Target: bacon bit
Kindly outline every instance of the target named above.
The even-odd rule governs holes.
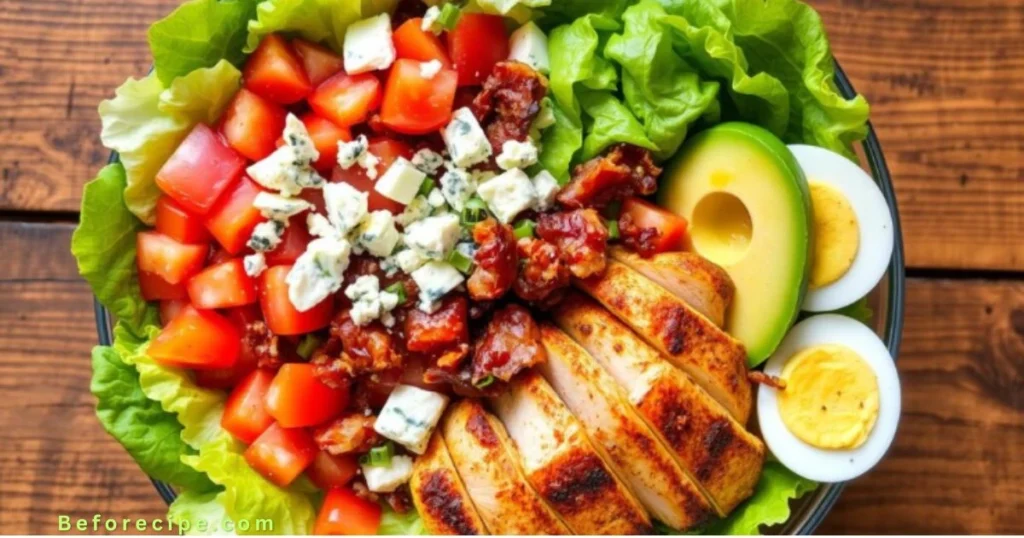
[[[436,364],[439,368],[451,370],[457,368],[468,355],[469,355],[470,347],[468,343],[463,343],[441,354],[437,359]]]
[[[347,413],[324,425],[315,428],[313,432],[315,440],[320,448],[334,455],[357,453],[362,453],[379,444],[380,438],[373,428],[377,417],[367,416],[361,413]]]
[[[451,347],[469,343],[468,302],[464,296],[458,295],[451,295],[445,299],[440,308],[432,314],[425,313],[417,309],[410,310],[405,318],[404,331],[406,336],[405,345],[408,350],[416,352],[433,353]]]
[[[476,267],[466,284],[470,297],[476,301],[497,299],[504,295],[515,283],[518,262],[514,232],[511,227],[490,218],[473,225],[473,238],[478,247],[474,257]]]
[[[785,390],[786,386],[786,382],[778,377],[766,374],[760,371],[753,370],[747,372],[747,378],[751,383],[768,386],[778,390]]]
[[[473,101],[472,110],[474,114],[483,124],[495,155],[501,154],[503,143],[511,140],[520,141],[528,140],[530,126],[540,110],[540,102],[547,94],[547,81],[544,76],[526,64],[513,61],[506,61],[496,64],[483,86],[482,90]]]
[[[618,220],[620,231],[620,239],[623,244],[643,257],[648,258],[655,254],[657,247],[656,242],[662,233],[655,227],[640,227],[635,224],[631,215],[627,213],[623,213]]]
[[[462,397],[475,398],[499,395],[507,386],[503,381],[498,380],[483,388],[476,387],[472,382],[471,361],[462,361],[457,369],[451,370],[438,367],[428,368],[423,375],[423,381],[433,386],[446,385],[450,387],[452,392]]]
[[[539,237],[553,244],[560,254],[561,260],[566,263],[573,275],[579,278],[587,278],[604,271],[606,266],[606,258],[605,254],[608,237],[608,232],[599,214],[594,209],[578,209],[564,212],[540,214],[536,231]]]
[[[517,296],[526,301],[539,304],[545,304],[551,299],[558,299],[553,294],[568,287],[570,282],[570,269],[560,260],[558,250],[553,244],[542,239],[524,238],[517,243],[520,258],[525,261],[520,269],[514,288]]]
[[[392,492],[384,494],[384,500],[395,512],[403,514],[408,512],[412,507],[412,503],[411,494],[409,490],[408,484],[402,484],[399,488]]]
[[[596,157],[576,167],[573,172],[572,181],[562,189],[557,198],[563,206],[575,208],[592,207],[602,208],[612,201],[619,200],[629,196],[653,194],[657,188],[657,179],[663,171],[653,163],[650,151],[640,147],[627,144],[618,144],[613,146],[602,156]]]
[[[478,339],[475,352],[471,363],[472,369],[471,381],[475,384],[489,376],[506,382],[520,372],[546,360],[546,352],[540,341],[540,330],[528,311],[522,306],[511,304],[496,312],[488,324],[483,335]]]
[[[249,350],[256,358],[258,368],[276,371],[286,362],[295,362],[301,360],[295,351],[295,346],[272,333],[263,321],[254,321],[246,324],[242,340],[243,348]]]
[[[350,486],[356,496],[364,500],[375,503],[379,502],[379,495],[369,490],[364,481],[360,480],[357,480],[352,482]]]
[[[378,322],[361,328],[352,321],[347,312],[343,313],[331,323],[329,340],[314,352],[311,362],[316,366],[315,373],[320,380],[329,386],[335,387],[345,384],[360,375],[385,371],[402,366],[402,356],[392,337]]]

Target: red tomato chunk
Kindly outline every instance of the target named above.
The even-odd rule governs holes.
[[[228,320],[216,312],[205,310],[200,310],[188,305],[168,324],[149,346],[147,354],[159,363],[171,366],[200,369],[213,368],[227,368],[236,363],[241,351],[241,336],[237,328]]]
[[[190,244],[209,244],[212,239],[204,225],[201,217],[191,214],[171,198],[163,195],[158,201],[156,207],[156,231],[164,234],[181,243]]]
[[[352,490],[345,488],[334,488],[328,491],[321,508],[314,528],[313,533],[319,535],[376,535],[379,529],[382,515],[382,508],[378,503],[364,499],[356,495]]]
[[[188,284],[188,291],[192,303],[196,308],[209,309],[226,308],[256,303],[258,295],[255,281],[245,273],[243,261],[240,257],[208,267],[193,277]]]
[[[458,75],[458,86],[474,86],[481,85],[491,72],[495,64],[506,59],[509,54],[508,38],[503,17],[476,13],[462,13],[454,29],[447,34],[448,50]]]
[[[243,87],[237,93],[224,112],[220,121],[220,130],[229,145],[250,160],[259,161],[271,154],[276,148],[277,133],[282,132],[285,126],[286,112],[282,107],[270,102]]]
[[[443,68],[430,78],[424,77],[421,71],[421,62],[409,59],[399,59],[393,65],[388,79],[381,110],[381,120],[387,128],[402,134],[419,135],[430,133],[443,127],[450,121],[457,85],[458,76],[455,71]]]
[[[325,47],[302,39],[296,39],[291,42],[293,48],[300,58],[309,80],[315,87],[343,69],[343,61],[341,57]]]
[[[302,428],[285,429],[278,424],[273,424],[249,446],[243,455],[250,466],[271,482],[281,487],[287,486],[305,470],[314,461],[318,450],[310,433]]]
[[[298,56],[282,36],[272,34],[264,37],[245,65],[243,77],[245,87],[272,102],[284,105],[296,103],[309,95],[313,87]]]
[[[331,319],[333,312],[333,299],[329,297],[309,310],[302,312],[298,311],[291,302],[288,295],[288,286],[285,280],[292,265],[280,265],[268,268],[261,276],[260,289],[260,302],[265,321],[271,332],[278,335],[298,335],[308,333],[327,326]]]
[[[333,455],[325,451],[319,451],[306,473],[310,480],[321,489],[326,490],[331,488],[347,486],[357,474],[359,469],[358,458],[354,455]]]
[[[266,411],[264,403],[266,394],[274,377],[274,373],[263,370],[255,370],[246,377],[231,393],[226,402],[220,425],[235,437],[247,444],[251,444],[274,423],[273,417]]]
[[[139,232],[136,237],[137,249],[137,262],[140,273],[146,273],[157,276],[169,285],[175,285],[183,282],[196,273],[204,266],[209,249],[208,245],[188,245],[180,243],[165,235],[154,231]],[[174,297],[159,297],[163,298],[176,298]]]
[[[381,100],[381,83],[371,72],[351,76],[341,71],[318,86],[309,100],[310,107],[319,115],[328,119],[340,126],[347,127],[364,122],[380,106]]]
[[[308,363],[290,363],[282,365],[266,394],[265,402],[267,410],[281,426],[290,428],[310,426],[321,424],[339,413],[345,408],[349,399],[349,392],[347,388],[332,388],[322,383],[314,373],[314,366]]]
[[[182,206],[185,210],[200,216],[206,215],[213,207],[222,193],[231,186],[242,173],[247,161],[223,142],[220,137],[204,124],[197,124],[158,172],[155,180],[158,187]]]
[[[258,209],[253,206],[253,202],[261,190],[256,183],[246,177],[242,177],[232,189],[227,192],[207,216],[205,224],[207,228],[225,251],[232,255],[236,255],[242,252],[256,225],[265,220]]]

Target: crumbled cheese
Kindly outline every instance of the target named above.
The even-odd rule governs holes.
[[[373,492],[380,493],[388,493],[393,492],[411,479],[414,471],[413,458],[403,455],[392,456],[389,466],[377,466],[366,464],[360,466],[368,489]]]
[[[441,11],[439,6],[431,6],[425,11],[421,24],[421,30],[425,32],[430,32],[436,35],[440,35],[444,29],[438,20],[440,16]]]
[[[265,256],[261,251],[253,254],[245,256],[243,259],[243,267],[246,274],[253,278],[258,277],[267,267]]]
[[[422,312],[433,313],[440,307],[440,300],[449,292],[461,285],[464,280],[463,275],[450,264],[438,261],[430,261],[411,273],[413,279],[419,289],[419,300],[418,307]]]
[[[301,312],[309,310],[340,289],[343,281],[343,275],[348,266],[351,253],[351,246],[347,240],[329,237],[321,237],[310,242],[305,252],[298,258],[286,277],[286,282],[289,288],[289,300],[296,309]]]
[[[263,216],[269,219],[276,220],[287,220],[293,216],[308,210],[314,207],[308,202],[299,198],[292,198],[266,192],[259,192],[253,202],[253,206],[258,209]]]
[[[462,107],[454,112],[451,120],[442,133],[445,142],[452,161],[455,166],[466,168],[487,160],[492,154],[491,145],[479,123],[468,107]]]
[[[360,248],[377,257],[384,257],[390,255],[401,238],[394,224],[393,216],[389,211],[383,210],[374,211],[364,218],[354,233],[354,239]]]
[[[395,217],[395,222],[404,227],[412,223],[427,217],[431,214],[433,209],[426,196],[419,195],[413,199],[410,203],[406,205],[402,213]]]
[[[322,215],[317,213],[311,213],[307,215],[306,223],[310,234],[315,237],[322,237],[341,238],[342,236],[334,226],[330,223],[328,219]]]
[[[281,243],[286,227],[286,222],[275,220],[268,220],[258,224],[254,227],[251,235],[246,245],[255,252],[268,252],[273,250]]]
[[[535,209],[539,211],[545,211],[552,208],[556,202],[556,198],[561,188],[557,179],[546,170],[542,170],[532,178],[532,182],[537,195],[537,199]]]
[[[355,165],[368,151],[368,141],[365,135],[361,134],[351,141],[338,141],[337,163],[343,169],[348,169]]]
[[[541,131],[549,127],[553,126],[556,122],[552,100],[548,97],[543,97],[540,102],[540,108],[538,113],[531,124],[529,137],[536,142],[541,138]]]
[[[409,204],[416,196],[422,183],[426,179],[426,175],[414,166],[406,158],[398,157],[376,184],[373,188],[384,196],[402,204]]]
[[[464,241],[457,244],[455,250],[467,258],[473,259],[477,250],[477,245],[472,241]]]
[[[425,257],[436,260],[444,260],[460,238],[461,232],[459,217],[451,213],[435,216],[431,216],[415,222],[406,227],[404,238],[405,245],[418,252]]]
[[[289,113],[286,118],[285,127],[283,133],[284,142],[293,149],[296,160],[302,162],[304,166],[308,166],[319,158],[319,153],[308,132],[304,123],[297,117],[293,114]]]
[[[502,151],[496,159],[496,163],[504,170],[510,170],[516,168],[526,168],[536,163],[538,158],[538,149],[531,141],[521,142],[513,140],[507,140],[502,147]]]
[[[439,154],[428,148],[424,148],[417,151],[410,162],[418,169],[428,175],[432,175],[440,169],[444,163],[443,157]]]
[[[470,172],[472,180],[475,184],[475,185],[479,185],[497,176],[496,172],[489,170],[474,170]]]
[[[446,203],[445,197],[443,195],[440,189],[433,188],[427,197],[429,205],[435,208],[442,208]]]
[[[390,17],[386,12],[382,14],[355,22],[348,27],[345,33],[343,48],[344,67],[348,74],[357,74],[377,70],[384,70],[391,66],[396,58],[396,50],[393,43]]]
[[[537,194],[529,177],[522,170],[513,169],[485,182],[478,187],[477,193],[487,204],[491,212],[503,223],[509,223],[521,212],[534,207],[537,201]]]
[[[451,167],[440,177],[441,192],[444,198],[451,207],[457,211],[462,211],[466,203],[472,196],[476,189],[476,183],[471,176],[469,172],[461,168]]]
[[[435,59],[427,62],[421,62],[420,67],[420,74],[423,79],[432,79],[440,72],[443,67],[440,61]]]
[[[302,188],[299,184],[299,176],[305,173],[303,164],[297,160],[294,149],[290,146],[285,145],[278,148],[264,159],[249,166],[246,171],[247,175],[263,187],[280,193],[285,196],[295,196],[301,192]]]
[[[548,49],[548,41],[546,35],[536,24],[530,21],[512,33],[509,42],[510,55],[508,59],[526,64],[538,71],[544,73],[550,72],[550,63]]]
[[[345,235],[358,226],[363,219],[368,213],[368,193],[359,191],[346,182],[324,184],[323,193],[327,218],[340,235]]]
[[[399,299],[397,294],[381,290],[378,277],[371,275],[364,275],[357,278],[355,282],[345,289],[345,294],[352,302],[352,307],[350,311],[350,317],[357,326],[364,326],[380,318],[385,325],[389,325],[389,321],[393,323],[393,318],[389,313],[398,305]]]
[[[404,273],[409,274],[422,266],[430,260],[417,251],[412,249],[406,249],[398,252],[392,258],[395,265]]]
[[[416,454],[422,454],[426,449],[430,438],[448,402],[448,398],[444,395],[409,385],[396,385],[374,423],[374,430],[383,437],[397,442]]]

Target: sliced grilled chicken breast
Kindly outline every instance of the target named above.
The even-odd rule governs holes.
[[[436,535],[481,535],[488,534],[487,528],[480,517],[463,484],[453,463],[441,434],[435,432],[430,439],[426,452],[415,460],[413,474],[410,481],[410,488],[414,504],[423,521],[428,533]]]
[[[665,446],[638,415],[614,380],[587,352],[557,327],[546,323],[541,326],[541,338],[549,359],[536,367],[566,405],[581,422],[590,438],[598,448],[603,450],[626,483],[653,517],[674,528],[684,530],[702,524],[716,513],[714,508]]]
[[[612,258],[627,265],[672,293],[720,327],[724,326],[725,314],[734,294],[734,286],[726,271],[700,255],[688,252],[667,252],[645,258],[632,251],[620,246],[609,248],[609,253]]]
[[[651,427],[672,450],[679,460],[711,497],[722,515],[728,514],[742,501],[751,495],[759,479],[765,454],[765,447],[761,440],[748,432],[719,404],[685,374],[668,363],[658,351],[639,338],[634,332],[594,301],[578,293],[571,293],[552,313],[554,321],[597,360],[626,392],[631,403]]]
[[[742,424],[746,424],[752,404],[752,388],[746,376],[747,366],[745,349],[741,344],[677,297],[621,262],[609,260],[606,272],[601,276],[583,280],[574,280],[574,284],[602,304],[613,314],[635,330],[641,337],[667,356],[670,361],[688,374],[717,400]]]
[[[452,405],[442,423],[441,430],[453,462],[474,505],[491,533],[501,535],[563,535],[571,533],[555,512],[541,499],[528,482],[517,462],[518,456],[502,424],[482,406],[479,401],[466,399]]]
[[[650,521],[642,506],[591,443],[579,422],[558,398],[554,391],[538,373],[531,371],[511,383],[507,391],[492,400],[494,409],[517,449],[525,475],[538,494],[559,514],[570,530],[577,534],[647,534],[651,532]]]

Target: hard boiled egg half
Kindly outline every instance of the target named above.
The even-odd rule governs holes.
[[[899,378],[893,360],[883,342],[867,327],[854,319],[834,314],[820,314],[796,324],[766,363],[764,373],[782,380],[784,388],[760,385],[757,402],[759,425],[767,446],[780,462],[798,475],[820,482],[837,482],[849,480],[866,472],[879,462],[893,441],[900,415],[901,401]]]
[[[870,176],[856,164],[843,156],[822,148],[805,145],[790,145],[789,148],[803,170],[809,185],[813,217],[811,263],[808,289],[802,307],[804,311],[821,312],[835,310],[851,304],[868,294],[884,275],[892,254],[894,242],[893,219],[885,198]]]

